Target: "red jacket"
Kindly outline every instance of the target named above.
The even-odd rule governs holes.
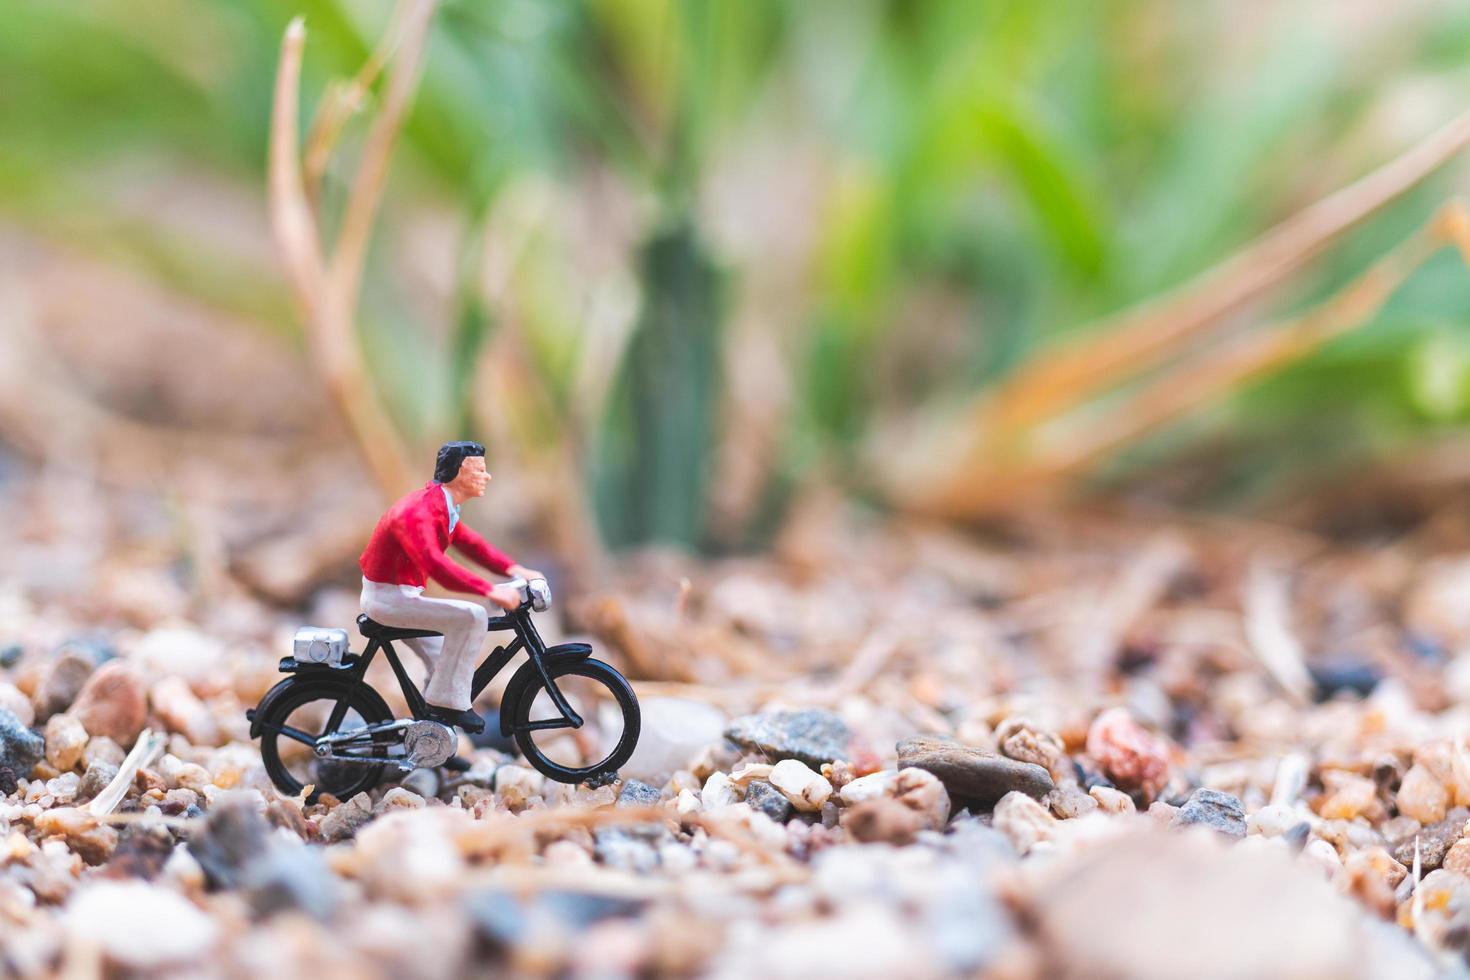
[[[377,524],[359,562],[364,578],[377,583],[425,587],[427,577],[452,591],[485,595],[493,589],[490,583],[448,559],[444,553],[451,543],[468,558],[498,574],[505,575],[514,562],[460,520],[450,533],[448,504],[441,484],[431,481],[423,489],[409,493],[390,507]]]

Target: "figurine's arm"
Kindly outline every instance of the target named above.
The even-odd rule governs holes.
[[[514,569],[521,568],[510,557],[493,546],[482,536],[462,522],[457,527],[452,543],[455,548],[473,561],[499,575],[513,575]]]
[[[439,550],[431,519],[426,516],[411,515],[396,525],[395,532],[404,548],[435,582],[450,590],[484,596],[490,595],[494,588],[490,583],[450,560]]]

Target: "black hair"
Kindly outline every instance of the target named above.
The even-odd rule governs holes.
[[[445,483],[453,481],[459,473],[463,460],[468,457],[485,457],[485,447],[480,443],[469,441],[454,441],[445,443],[438,451],[433,478],[434,482]]]

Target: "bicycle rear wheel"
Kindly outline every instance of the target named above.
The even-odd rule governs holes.
[[[326,792],[344,801],[378,784],[384,767],[374,763],[342,762],[318,759],[311,743],[325,734],[333,709],[345,699],[347,710],[333,732],[345,732],[392,720],[392,713],[376,693],[364,687],[349,687],[335,681],[304,680],[293,686],[258,719],[261,724],[261,754],[267,772],[276,787],[289,796],[298,796],[307,785],[315,786],[314,795]],[[372,751],[387,756],[387,744]]]
[[[547,670],[557,688],[585,722],[580,730],[567,728],[523,730],[528,723],[562,717],[539,677],[517,702],[512,719],[513,734],[523,755],[536,769],[555,781],[572,784],[613,772],[627,762],[637,744],[642,721],[635,694],[626,679],[609,665],[592,658],[565,663],[547,662]]]

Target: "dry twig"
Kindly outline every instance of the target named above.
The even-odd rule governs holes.
[[[400,32],[395,53],[390,58],[386,41],[356,80],[363,85],[377,75],[379,61],[389,63],[383,107],[374,121],[347,199],[344,217],[332,253],[328,257],[304,184],[297,134],[300,72],[305,36],[302,20],[293,20],[283,38],[272,114],[269,182],[272,221],[287,273],[305,319],[316,366],[383,492],[392,497],[413,486],[406,447],[371,383],[356,337],[355,324],[359,292],[372,224],[380,201],[392,149],[418,81],[434,0],[402,0],[394,22]],[[312,138],[310,172],[319,175],[339,132],[340,98],[325,109]]]
[[[1470,233],[1463,206],[1452,202],[1423,231],[1405,241],[1332,299],[1303,316],[1229,340],[1222,349],[1169,369],[1099,417],[1079,419],[1087,402],[1107,390],[1199,345],[1209,328],[1258,297],[1333,244],[1343,234],[1416,185],[1470,143],[1470,114],[1466,114],[1370,175],[1297,214],[1221,264],[1159,300],[1094,331],[1093,336],[1038,355],[995,392],[979,397],[955,420],[941,424],[937,436],[888,454],[891,495],[909,509],[950,518],[974,517],[1003,508],[1010,499],[1036,491],[1206,401],[1310,353],[1335,336],[1365,322],[1432,252],[1451,242],[1470,258]]]

